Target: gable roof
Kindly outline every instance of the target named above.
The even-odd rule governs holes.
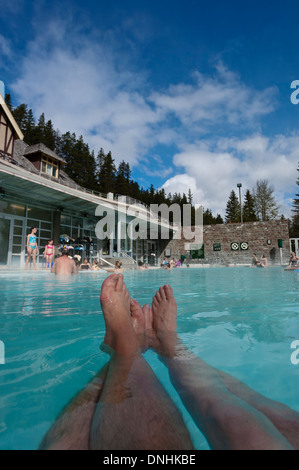
[[[0,93],[0,107],[2,108],[8,119],[13,128],[18,139],[23,140],[24,136],[18,125],[13,116],[11,112],[6,104],[4,99]]]
[[[59,161],[63,163],[66,163],[64,159],[56,154],[54,151],[50,150],[47,146],[42,143],[37,143],[39,144],[32,145],[27,147],[24,153],[24,157],[25,155],[26,157],[39,152],[43,154]]]

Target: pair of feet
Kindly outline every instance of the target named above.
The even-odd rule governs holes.
[[[114,353],[125,356],[132,356],[145,351],[150,347],[157,351],[159,354],[172,357],[175,351],[176,337],[176,328],[177,306],[172,289],[169,285],[165,285],[158,290],[154,296],[152,302],[152,306],[148,305],[141,306],[136,300],[131,299],[128,291],[125,285],[122,274],[112,274],[106,278],[102,285],[100,299],[105,321],[106,328],[106,332],[104,340],[104,345],[108,346]]]

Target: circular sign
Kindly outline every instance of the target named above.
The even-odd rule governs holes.
[[[250,245],[246,242],[242,242],[240,246],[241,246],[241,250],[248,250],[249,246]]]
[[[238,251],[239,249],[239,244],[237,242],[233,242],[231,245],[231,249],[234,251]]]

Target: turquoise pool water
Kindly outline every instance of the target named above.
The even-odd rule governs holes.
[[[0,339],[5,345],[5,364],[0,364],[0,449],[37,449],[41,439],[62,408],[95,374],[108,358],[99,348],[104,335],[104,322],[99,303],[100,285],[106,277],[105,273],[82,273],[70,279],[61,280],[46,272],[12,274],[1,272],[0,277]],[[142,304],[151,302],[152,297],[159,286],[168,283],[172,285],[178,304],[178,330],[183,340],[192,351],[210,364],[235,376],[265,395],[285,403],[299,411],[299,366],[291,363],[291,342],[299,339],[298,317],[299,311],[299,272],[286,272],[279,268],[251,269],[243,268],[179,269],[170,271],[154,270],[147,272],[125,272],[125,281],[131,296]],[[181,411],[197,449],[208,449],[207,443],[194,424],[168,379],[167,371],[152,352],[148,351],[145,356]]]

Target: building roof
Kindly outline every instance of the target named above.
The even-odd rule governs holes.
[[[12,126],[17,137],[17,138],[22,140],[24,138],[23,134],[13,116],[11,112],[6,104],[4,99],[0,93],[0,106],[3,110],[7,117],[9,121]]]
[[[45,145],[43,143],[39,143],[37,144],[29,146],[29,144],[25,150],[24,155],[24,156],[28,156],[27,157],[36,153],[41,153],[52,158],[57,160],[65,164],[66,163],[64,159],[56,154],[55,152],[50,149]]]

